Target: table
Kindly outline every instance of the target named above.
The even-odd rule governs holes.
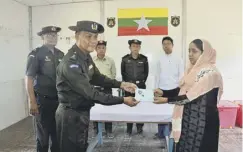
[[[102,138],[102,122],[126,122],[137,123],[149,123],[166,124],[170,123],[172,118],[173,105],[167,104],[162,104],[158,105],[151,102],[141,102],[135,107],[130,107],[123,104],[110,106],[105,106],[97,104],[91,109],[90,120],[98,122],[98,135],[95,142],[92,143],[87,150],[87,152],[92,152],[93,148],[98,144],[100,145],[103,143]],[[167,140],[167,147],[171,152],[171,146],[173,146],[173,143],[171,138],[170,140],[168,136],[166,138]],[[168,130],[168,134],[169,136],[169,127]]]

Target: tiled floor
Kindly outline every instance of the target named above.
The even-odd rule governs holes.
[[[114,124],[114,132],[116,136],[113,140],[104,138],[104,143],[102,147],[96,147],[94,152],[162,152],[162,145],[164,144],[157,140],[152,139],[153,134],[156,132],[157,128],[156,124],[145,124],[144,128],[144,132],[145,138],[138,137],[134,135],[130,140],[124,138],[124,136],[126,125],[124,124]],[[0,132],[0,152],[35,152],[35,143],[33,131],[32,126],[32,120],[30,117]],[[219,152],[241,152],[242,147],[242,129],[238,128],[234,128],[236,129],[231,129],[221,130],[220,135]],[[92,136],[92,130],[90,134]]]

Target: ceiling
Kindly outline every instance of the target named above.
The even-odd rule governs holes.
[[[97,0],[13,0],[24,5],[31,6],[39,6],[48,5],[63,4],[72,3],[92,1],[99,1]]]

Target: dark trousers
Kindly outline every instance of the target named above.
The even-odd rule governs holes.
[[[108,94],[112,94],[112,89],[111,88],[107,88],[97,87],[96,89],[101,92]],[[106,133],[112,133],[112,122],[105,122],[105,127]],[[96,133],[98,133],[98,122],[93,122],[93,124],[94,128],[93,128]]]
[[[144,123],[136,123],[137,131],[137,133],[142,133],[143,131],[143,129]],[[130,134],[132,133],[133,123],[127,123],[127,133]],[[125,97],[126,97],[130,96],[135,97],[135,94],[129,93],[130,92],[125,92]],[[145,88],[144,86],[143,88]]]
[[[178,88],[170,90],[163,90],[163,97],[173,97],[178,96],[180,89]],[[166,129],[167,124],[158,124],[158,136],[161,138],[165,138],[164,135],[165,132],[167,132]],[[171,128],[171,124],[170,127],[168,128]],[[166,136],[168,136],[167,134]]]
[[[90,111],[88,110],[79,110],[71,109],[67,107],[62,104],[60,104],[56,112],[57,133],[58,142],[60,150],[60,152],[86,152],[86,151],[88,147],[88,133],[90,117]]]
[[[57,141],[56,128],[55,113],[58,106],[58,102],[57,99],[52,99],[37,95],[38,96],[36,96],[39,108],[39,114],[36,116],[34,116],[34,126],[36,135],[37,147],[37,152],[48,152],[49,146],[49,137],[50,137],[52,145],[50,146],[51,152],[59,152],[58,144]]]
[[[112,133],[112,122],[105,122],[105,129],[106,133]],[[94,130],[96,133],[97,135],[98,133],[98,122],[93,122]]]

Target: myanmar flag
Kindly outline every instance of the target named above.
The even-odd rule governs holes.
[[[118,36],[123,36],[142,35],[168,35],[168,8],[136,8],[134,9],[118,9]]]

